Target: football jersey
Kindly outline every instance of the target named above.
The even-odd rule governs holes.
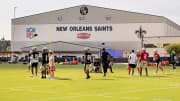
[[[141,52],[140,56],[141,54],[141,60],[143,61],[147,61],[149,56],[149,53],[145,52]]]
[[[131,53],[129,56],[129,64],[136,64],[137,57],[135,53]]]
[[[42,64],[47,64],[49,61],[48,52],[43,52],[42,55]]]
[[[31,62],[34,63],[38,63],[39,57],[39,53],[37,52],[32,52],[31,57]]]
[[[154,54],[155,61],[159,61],[160,59],[160,55],[157,53]]]
[[[140,54],[136,54],[138,60],[139,58],[140,60]]]
[[[85,53],[85,64],[91,64],[91,62],[92,58],[91,53]]]

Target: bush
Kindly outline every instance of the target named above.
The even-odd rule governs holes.
[[[167,47],[166,45],[166,50],[169,54],[170,53],[174,50],[176,53],[180,53],[180,43],[173,43],[175,44],[169,44]]]

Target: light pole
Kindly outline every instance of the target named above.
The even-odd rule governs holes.
[[[17,7],[15,5],[14,10],[14,20],[16,17],[16,9]]]
[[[144,42],[143,44],[144,38],[144,34],[148,33],[145,31],[147,30],[143,30],[141,25],[140,28],[140,29],[135,31],[136,34],[138,34],[138,36],[141,40],[141,48],[144,48]]]
[[[13,28],[12,26],[13,30],[12,28],[12,33],[11,46],[11,59],[13,62],[13,57],[14,53],[13,55],[14,49],[13,50],[14,46],[13,48],[14,37],[15,25],[12,24]],[[17,7],[15,5],[14,10],[14,20],[16,17],[16,9]]]

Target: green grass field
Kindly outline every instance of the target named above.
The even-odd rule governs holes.
[[[47,79],[44,80],[40,79],[40,73],[34,78],[30,77],[31,73],[27,71],[27,65],[19,64],[0,64],[0,101],[180,101],[180,71],[172,72],[171,67],[165,67],[165,75],[161,74],[161,72],[156,76],[154,75],[155,69],[154,67],[149,67],[149,77],[144,77],[146,76],[140,77],[136,76],[138,71],[136,69],[134,77],[128,77],[127,72],[126,65],[122,65],[116,64],[112,67],[115,73],[112,74],[108,71],[107,77],[103,77],[103,74],[91,73],[91,79],[86,81],[85,76],[83,69],[83,65],[56,65],[55,80],[51,80]]]

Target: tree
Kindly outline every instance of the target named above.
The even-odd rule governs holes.
[[[166,47],[166,51],[170,54],[173,50],[178,54],[180,54],[180,43],[173,43],[175,44],[170,44],[167,46]]]
[[[5,51],[9,51],[9,48],[7,47],[10,47],[10,41],[8,40],[0,40],[0,51]],[[7,50],[7,49],[8,49],[8,50]]]

